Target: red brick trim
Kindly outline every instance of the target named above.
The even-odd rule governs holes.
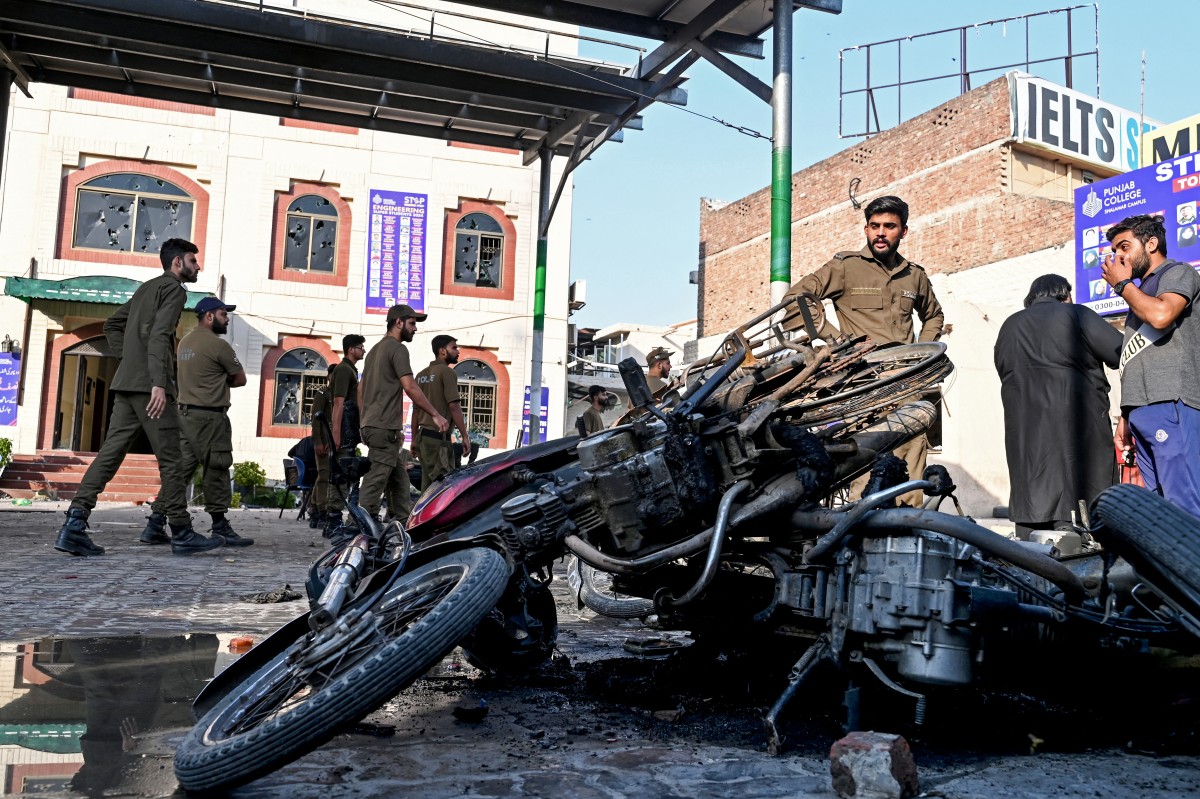
[[[65,350],[87,340],[103,336],[103,321],[97,321],[77,328],[72,331],[56,335],[46,353],[47,363],[45,364],[41,406],[39,413],[39,431],[40,449],[49,450],[53,448],[53,435],[54,421],[57,417],[58,403],[60,398],[58,388],[63,354]]]
[[[284,336],[277,346],[272,348],[264,355],[261,369],[260,412],[258,435],[262,437],[281,438],[299,440],[311,432],[309,425],[277,425],[272,422],[275,381],[275,368],[278,362],[285,353],[296,348],[308,348],[316,351],[324,357],[329,365],[341,360],[325,340],[320,338],[304,336]]]
[[[202,186],[181,173],[167,166],[140,161],[122,160],[108,160],[73,172],[65,177],[59,224],[58,258],[95,263],[151,267],[162,270],[158,254],[146,254],[131,252],[122,253],[73,247],[73,237],[78,189],[80,185],[100,176],[121,172],[133,172],[163,179],[178,186],[190,195],[194,202],[193,229],[190,239],[200,250],[200,260],[203,264],[207,227],[207,218],[209,207],[209,194]]]
[[[488,365],[495,374],[497,383],[496,398],[496,431],[489,441],[488,448],[503,449],[508,447],[509,413],[511,391],[509,374],[503,363],[489,350],[460,346],[460,361],[472,359],[478,360]]]
[[[161,110],[179,113],[187,113],[210,116],[215,116],[215,108],[171,101],[166,101],[108,92],[87,89],[71,88],[68,96],[73,99],[88,101],[94,101]]]
[[[323,185],[297,182],[293,183],[290,192],[276,192],[270,271],[269,279],[318,285],[347,286],[351,229],[351,211],[349,206],[333,188]],[[296,198],[309,194],[318,195],[330,201],[336,210],[338,219],[338,242],[335,257],[335,271],[331,274],[310,272],[284,268],[287,224],[286,220],[288,207]]]
[[[284,127],[300,128],[353,135],[359,134],[359,129],[355,127],[333,124],[317,122],[301,119],[296,119],[285,117],[279,117],[280,125]]]
[[[4,785],[4,795],[10,795],[25,794],[25,783],[27,779],[53,777],[70,778],[84,765],[82,760],[65,762],[34,764],[14,764],[7,766],[7,773]]]
[[[442,272],[441,294],[446,295],[505,300],[513,300],[515,292],[516,228],[500,206],[490,203],[461,199],[458,209],[446,209]],[[484,213],[498,222],[503,229],[505,240],[502,270],[501,287],[497,289],[457,285],[453,284],[453,266],[455,250],[456,225],[464,216],[477,212]]]
[[[519,154],[521,151],[517,149],[507,148],[454,141],[447,141],[448,147],[454,147],[504,154]]]

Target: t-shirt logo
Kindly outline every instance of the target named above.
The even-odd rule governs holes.
[[[1158,429],[1155,434],[1155,438],[1157,442],[1162,443],[1168,439],[1168,435],[1166,431],[1162,429]]]

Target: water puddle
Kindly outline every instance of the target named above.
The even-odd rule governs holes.
[[[190,703],[210,679],[240,655],[229,652],[233,635],[200,634],[155,637],[55,638],[0,643],[0,771],[4,795],[98,796],[102,795],[167,796],[177,790],[171,766],[175,739],[193,724]]]

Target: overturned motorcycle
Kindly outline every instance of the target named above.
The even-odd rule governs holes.
[[[939,466],[913,481],[890,450],[925,432],[936,416],[932,405],[915,399],[953,370],[940,342],[878,349],[867,339],[816,346],[820,309],[810,302],[777,306],[732,332],[715,355],[688,367],[683,394],[655,408],[641,372],[632,359],[620,365],[631,398],[646,410],[639,418],[585,439],[563,439],[507,452],[458,471],[425,493],[407,524],[382,527],[349,498],[357,533],[315,563],[309,588],[313,609],[276,632],[216,678],[194,703],[198,723],[178,748],[174,770],[189,791],[219,791],[254,780],[318,747],[386,702],[460,644],[472,661],[491,668],[517,669],[550,656],[558,629],[548,588],[553,564],[567,553],[577,556],[590,589],[596,572],[608,574],[626,601],[583,590],[594,610],[619,615],[654,614],[657,626],[703,632],[728,629],[791,643],[798,658],[766,720],[770,745],[778,750],[777,716],[818,664],[830,662],[912,698],[918,722],[925,709],[924,686],[970,686],[990,648],[1035,642],[1049,629],[1074,631],[1131,650],[1156,645],[1194,651],[1200,642],[1200,522],[1142,489],[1118,485],[1098,497],[1079,553],[1064,557],[1014,541],[936,508],[955,488]],[[825,500],[868,469],[872,475],[862,499],[827,508]],[[924,508],[895,507],[895,498],[919,488],[929,496]],[[366,467],[360,459],[340,463],[351,485]],[[787,337],[788,319],[802,320],[809,336]]]

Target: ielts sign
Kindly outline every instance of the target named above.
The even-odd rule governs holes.
[[[1149,119],[1139,122],[1139,114],[1054,83],[1019,72],[1008,73],[1014,137],[1019,141],[1060,154],[1071,160],[1121,172],[1136,169],[1141,165],[1140,147],[1142,134],[1161,126],[1158,121]]]

